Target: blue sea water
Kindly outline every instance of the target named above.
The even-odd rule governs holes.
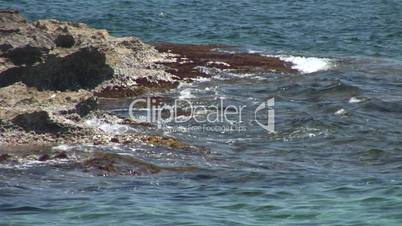
[[[270,134],[253,124],[251,116],[244,119],[249,125],[244,133],[194,131],[169,133],[189,143],[208,147],[212,154],[207,156],[157,148],[140,146],[102,147],[106,150],[134,155],[141,159],[167,166],[194,165],[199,169],[186,173],[168,173],[139,177],[92,177],[84,173],[41,166],[18,169],[0,169],[0,225],[270,225],[402,225],[402,219],[402,53],[402,2],[395,0],[328,0],[279,1],[267,0],[226,0],[222,1],[174,0],[165,1],[113,0],[64,1],[56,0],[0,0],[0,8],[16,8],[31,20],[50,18],[83,22],[95,27],[108,29],[112,34],[119,36],[134,35],[148,42],[216,43],[240,46],[240,50],[280,56],[297,64],[300,73],[288,74],[266,73],[239,75],[215,72],[211,80],[199,82],[162,95],[194,100],[202,104],[212,104],[218,98],[224,97],[228,104],[256,107],[267,98],[276,97],[276,134]],[[111,110],[127,117],[126,104]]]

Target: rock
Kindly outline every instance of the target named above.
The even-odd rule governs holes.
[[[6,161],[12,157],[8,154],[0,154],[0,163]]]
[[[31,87],[35,87],[39,90],[56,90],[63,91],[68,90],[91,89],[95,87],[104,81],[112,78],[113,73],[113,69],[106,64],[105,54],[99,51],[98,49],[89,47],[90,48],[83,48],[69,55],[62,57],[48,56],[47,62],[27,67],[11,68],[1,73],[0,74],[0,87],[10,85],[16,82],[22,82]]]
[[[44,111],[38,111],[34,112],[21,114],[12,119],[12,122],[17,125],[24,129],[24,130],[29,132],[33,131],[37,133],[57,133],[61,132],[66,131],[66,128],[62,126],[51,118],[48,112]]]
[[[59,153],[57,153],[54,157],[53,155],[53,159],[68,159],[68,158],[67,154],[63,151]]]
[[[118,138],[116,137],[113,138],[109,141],[115,143],[120,143]]]
[[[61,34],[56,37],[55,41],[54,41],[57,47],[68,48],[70,48],[74,46],[75,42],[75,40],[73,36],[69,34]]]
[[[37,47],[33,47],[29,45],[28,45],[20,47],[11,49],[4,53],[2,56],[7,58],[13,63],[16,65],[33,65],[33,64],[41,61],[41,58],[44,53],[43,54],[43,49]],[[5,49],[7,48],[2,48]]]
[[[43,154],[39,156],[38,161],[42,161],[42,162],[50,160],[50,156],[47,154]]]
[[[138,96],[145,93],[146,92],[144,88],[142,87],[137,86],[133,86],[127,87],[128,86],[114,85],[116,86],[111,86],[103,87],[95,92],[94,95],[98,97],[109,98],[122,98],[127,97]]]
[[[38,29],[33,25],[28,23],[26,19],[20,15],[17,11],[8,10],[4,10],[0,12],[0,44],[2,45],[11,46],[11,48],[20,48],[26,46],[48,49],[52,49],[55,45],[51,37]]]
[[[163,62],[161,63],[169,68],[167,71],[183,79],[189,79],[199,77],[208,77],[209,75],[196,68],[199,67],[212,67],[224,70],[229,70],[243,72],[257,72],[261,71],[269,72],[273,71],[285,73],[294,73],[297,71],[291,68],[292,65],[276,57],[268,57],[257,54],[243,53],[230,53],[217,51],[216,49],[227,49],[231,48],[230,46],[216,45],[198,45],[184,44],[162,43],[156,45],[156,49],[161,52],[170,53],[172,58],[171,61]]]
[[[91,97],[77,104],[75,108],[77,113],[82,117],[87,115],[92,111],[96,110],[98,106],[98,102],[96,98],[95,97]]]
[[[105,176],[118,175],[134,176],[135,175],[145,175],[158,173],[163,169],[155,165],[142,161],[130,156],[115,154],[116,153],[96,152],[93,157],[81,163],[81,167],[88,171],[96,174]]]
[[[148,136],[138,133],[117,132],[117,135],[107,129],[101,129],[102,125],[116,125],[128,130],[132,127],[141,126],[133,122],[128,122],[100,108],[96,97],[111,98],[127,97],[141,95],[154,91],[162,91],[175,88],[182,82],[186,82],[198,76],[209,76],[197,67],[214,67],[222,70],[245,71],[270,71],[274,70],[285,73],[293,72],[290,65],[276,58],[245,53],[235,54],[215,51],[214,48],[229,48],[217,45],[192,45],[160,44],[155,47],[147,44],[134,37],[113,37],[106,30],[96,29],[81,23],[63,22],[56,20],[41,20],[30,23],[16,11],[0,10],[0,145],[27,144],[31,145],[80,144],[107,144],[111,142],[123,144],[139,143],[153,144],[164,147],[183,150],[205,151],[200,148],[185,144],[176,139],[158,136]],[[87,161],[83,168],[95,168],[102,171],[133,175],[159,172],[161,169],[132,158],[107,154],[101,154]],[[53,156],[63,158],[64,154]]]
[[[0,37],[1,55],[0,64],[0,87],[7,86],[19,81],[23,82],[29,86],[42,90],[53,90],[58,91],[88,89],[93,89],[98,86],[103,87],[107,85],[120,85],[124,84],[130,87],[139,86],[136,81],[143,79],[151,81],[161,81],[167,83],[174,82],[171,74],[166,73],[163,69],[156,66],[156,61],[164,61],[165,55],[158,52],[153,47],[142,42],[138,39],[131,37],[117,38],[109,35],[107,31],[90,28],[84,24],[65,22],[54,20],[40,20],[29,24],[24,18],[14,11],[4,11],[0,13],[1,28],[8,33]]]

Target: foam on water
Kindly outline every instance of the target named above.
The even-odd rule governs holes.
[[[344,109],[342,108],[338,110],[333,114],[338,115],[343,115],[347,113],[348,112]]]
[[[179,98],[180,99],[186,99],[195,98],[195,97],[192,93],[190,88],[186,88],[186,89],[180,91]]]
[[[294,69],[302,73],[306,73],[306,74],[320,71],[324,71],[329,70],[335,67],[336,65],[333,59],[328,58],[312,57],[299,56],[287,55],[277,55],[265,54],[261,51],[251,50],[247,50],[248,53],[253,54],[260,54],[264,56],[271,57],[279,58],[281,60],[292,64],[292,69]]]
[[[335,66],[334,61],[328,58],[309,57],[295,56],[279,56],[280,59],[286,62],[293,63],[292,68],[299,71],[299,72],[309,74],[307,73],[312,73],[320,71],[324,71],[329,70]]]
[[[131,130],[134,130],[130,127],[125,125],[117,124],[113,124],[104,122],[101,120],[97,118],[93,118],[85,121],[85,125],[93,128],[97,128],[107,133],[114,134],[122,134],[126,133]]]
[[[363,101],[363,100],[360,99],[356,97],[352,97],[349,99],[349,103],[359,103]]]

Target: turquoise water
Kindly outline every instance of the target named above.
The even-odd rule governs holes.
[[[209,1],[146,1],[50,1],[46,0],[0,1],[0,8],[19,8],[29,19],[54,18],[84,22],[96,27],[109,29],[114,35],[135,35],[149,42],[168,41],[182,43],[219,43],[237,45],[240,51],[250,51],[271,55],[279,55],[298,63],[301,73],[289,74],[262,73],[237,75],[212,71],[213,78],[162,95],[193,100],[200,104],[214,104],[217,98],[224,97],[228,104],[250,106],[244,119],[247,130],[241,133],[231,132],[226,133],[198,131],[168,133],[189,143],[206,146],[211,149],[211,154],[203,155],[143,146],[106,146],[101,148],[108,151],[130,154],[144,160],[166,166],[197,166],[197,171],[185,173],[168,173],[139,177],[93,177],[82,172],[45,166],[0,169],[0,225],[277,225],[402,225],[402,141],[402,56],[402,1],[318,1],[314,0],[298,1]],[[270,134],[253,123],[252,110],[263,101],[275,96],[276,134]],[[128,103],[110,107],[111,111],[128,117]],[[84,150],[89,147],[73,147]]]

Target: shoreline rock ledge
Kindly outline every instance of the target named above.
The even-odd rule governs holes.
[[[290,65],[275,58],[244,53],[237,54],[214,51],[225,46],[210,45],[157,44],[155,47],[145,43],[134,37],[113,37],[105,30],[92,28],[82,23],[64,22],[52,19],[29,22],[15,10],[0,10],[0,147],[23,144],[38,145],[47,145],[79,143],[104,144],[113,141],[120,143],[157,141],[164,144],[164,139],[149,139],[146,135],[133,133],[120,135],[108,133],[86,123],[88,119],[94,118],[103,123],[137,125],[135,122],[112,115],[98,108],[98,98],[120,98],[140,95],[147,92],[176,88],[180,82],[191,82],[193,77],[210,76],[202,72],[198,67],[214,67],[221,70],[250,71],[270,70],[280,72],[294,72]]]
[[[145,43],[134,37],[113,37],[105,30],[92,28],[82,23],[63,22],[52,19],[29,22],[15,10],[0,10],[0,164],[36,159],[40,162],[63,158],[70,159],[67,153],[41,153],[52,147],[63,144],[93,145],[116,144],[149,144],[169,148],[173,150],[189,150],[201,153],[208,153],[207,149],[182,143],[173,137],[144,134],[137,128],[152,126],[114,115],[102,108],[100,100],[131,97],[176,88],[180,82],[190,82],[197,77],[210,77],[202,68],[214,68],[218,70],[234,72],[251,72],[272,71],[286,73],[295,73],[289,64],[273,57],[264,57],[256,54],[242,53],[231,53],[215,50],[230,47],[217,45],[186,45],[163,43],[153,46]],[[97,168],[103,175],[112,172],[125,175],[115,163],[120,163],[125,166],[134,163],[144,166],[146,165],[134,159],[99,153],[95,156],[87,156],[80,166],[86,169]],[[105,131],[100,125],[123,128],[127,132]],[[150,172],[160,172],[154,168]]]
[[[143,142],[148,139],[144,136],[131,134],[115,139],[116,134],[110,134],[93,126],[88,126],[84,121],[95,117],[103,123],[135,125],[135,122],[112,115],[98,108],[98,97],[120,97],[133,96],[143,93],[148,89],[155,90],[177,87],[178,82],[174,75],[166,72],[160,63],[169,60],[169,54],[158,52],[153,46],[146,44],[134,37],[113,37],[105,30],[91,28],[81,23],[62,22],[52,19],[29,22],[16,11],[8,10],[0,10],[0,147],[23,144],[38,145],[52,145],[66,143],[80,143],[103,144],[118,140],[122,142]]]
[[[0,10],[0,147],[23,144],[38,145],[49,145],[79,143],[104,144],[113,141],[120,143],[156,141],[164,143],[163,139],[149,139],[146,135],[133,133],[120,135],[108,133],[85,122],[89,119],[95,119],[103,123],[137,125],[136,122],[118,117],[98,108],[98,98],[120,98],[140,95],[149,92],[175,88],[182,82],[191,82],[193,78],[201,76],[211,76],[201,71],[200,67],[213,67],[220,70],[247,71],[272,71],[288,73],[294,72],[289,64],[273,57],[263,57],[257,54],[220,52],[214,50],[228,47],[216,45],[201,45],[157,44],[155,47],[145,43],[134,37],[113,37],[105,30],[92,28],[82,23],[64,22],[52,19],[29,22],[15,10]]]

